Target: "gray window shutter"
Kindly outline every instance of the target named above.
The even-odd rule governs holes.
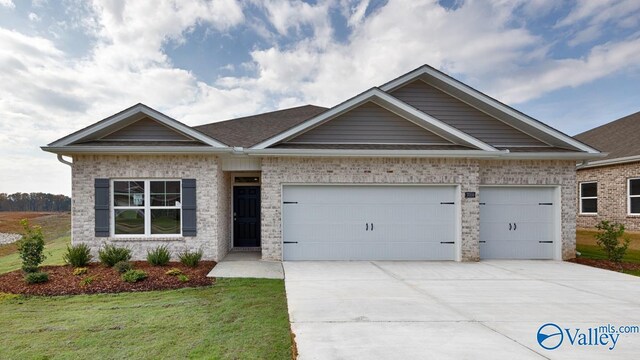
[[[196,179],[182,179],[182,236],[197,236],[196,208]]]
[[[109,191],[110,183],[109,179],[95,179],[95,237],[110,237],[110,189]]]

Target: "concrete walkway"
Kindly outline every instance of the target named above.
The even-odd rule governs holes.
[[[260,252],[233,252],[228,254],[224,259],[217,264],[207,276],[210,277],[233,278],[256,278],[279,279],[284,279],[283,267],[281,262],[267,261],[260,260],[261,256]]]
[[[601,325],[640,325],[640,278],[565,262],[547,261],[484,261],[479,263],[432,262],[284,262],[286,288],[290,317],[301,359],[569,359],[636,358],[640,352],[640,334],[621,334],[613,351],[606,346],[573,346],[566,334],[549,338],[542,343],[551,348],[554,340],[563,340],[556,350],[544,350],[536,340],[540,326],[552,322],[574,334],[576,328],[583,332]],[[541,332],[550,336],[549,327]]]

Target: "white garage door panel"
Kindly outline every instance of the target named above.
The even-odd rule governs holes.
[[[482,187],[480,191],[480,257],[486,259],[552,259],[555,247],[555,213],[557,204],[555,202],[554,189],[547,187]]]
[[[456,204],[442,204],[455,202],[456,187],[449,186],[366,186],[291,185],[283,187],[283,224],[284,260],[453,260],[455,255],[456,222]]]

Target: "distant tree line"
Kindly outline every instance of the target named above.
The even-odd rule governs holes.
[[[0,193],[0,211],[24,211],[47,212],[61,212],[70,211],[71,205],[71,198],[64,195],[56,195],[48,193],[16,193],[12,194]]]

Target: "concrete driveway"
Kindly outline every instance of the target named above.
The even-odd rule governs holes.
[[[597,337],[599,345],[578,345],[588,341],[589,328],[596,328],[604,324],[640,326],[640,278],[570,263],[553,261],[485,261],[477,263],[431,262],[284,262],[285,280],[290,317],[301,359],[569,359],[636,358],[640,352],[640,333],[618,335],[614,349],[609,351],[615,334],[591,333],[591,344]],[[555,323],[558,327],[548,326],[541,330],[541,335],[552,335],[541,342],[548,347],[560,346],[553,350],[545,350],[537,341],[538,330],[546,323]]]

